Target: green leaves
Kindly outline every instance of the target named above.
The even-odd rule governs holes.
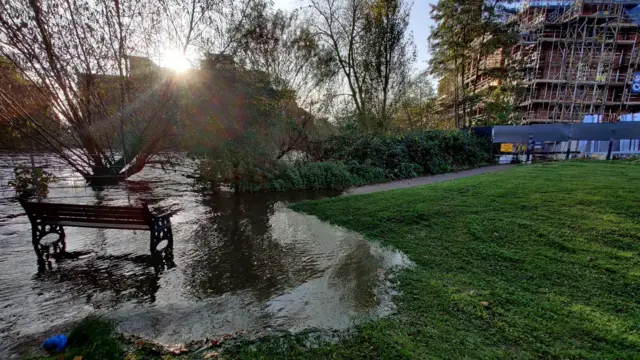
[[[463,131],[427,131],[407,133],[398,135],[376,135],[357,132],[347,132],[329,138],[324,144],[323,154],[313,162],[298,161],[294,162],[256,161],[255,153],[261,150],[249,146],[240,151],[231,147],[228,154],[223,155],[215,160],[211,158],[201,163],[201,176],[215,188],[229,184],[239,191],[284,191],[310,189],[335,189],[340,190],[355,186],[385,182],[397,179],[406,179],[424,175],[437,174],[456,170],[476,167],[491,163],[490,144],[485,140]]]
[[[517,31],[506,18],[514,10],[508,6],[513,0],[440,0],[432,6],[431,17],[436,23],[429,37],[429,43],[432,57],[429,62],[432,74],[440,78],[438,94],[452,100],[453,114],[457,127],[469,127],[474,125],[470,115],[478,103],[476,94],[480,89],[482,79],[507,79],[510,75],[510,71],[504,71],[504,57],[509,56],[509,51],[505,51],[499,55],[501,64],[497,66],[503,71],[491,73],[485,68],[490,66],[486,62],[500,49],[509,49],[516,39]]]
[[[360,164],[369,164],[389,172],[394,179],[410,178],[417,176],[442,173],[456,169],[476,167],[493,162],[490,152],[490,145],[486,140],[478,138],[466,131],[423,131],[421,132],[412,132],[396,135],[373,135],[356,132],[348,132],[330,138],[325,145],[323,159],[328,160],[354,161]]]
[[[50,173],[39,167],[34,169],[25,166],[22,166],[14,168],[14,179],[9,181],[8,185],[14,188],[17,194],[22,197],[28,197],[35,196],[39,192],[41,197],[45,198],[48,194],[48,185],[56,180],[53,174]]]

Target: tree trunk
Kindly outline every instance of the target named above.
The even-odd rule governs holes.
[[[462,112],[462,119],[463,127],[467,126],[467,108],[466,103],[467,101],[465,91],[465,84],[466,68],[466,64],[464,63],[462,64],[461,79],[461,90]]]
[[[459,75],[458,68],[458,62],[457,55],[454,59],[454,75],[455,73],[453,84],[454,82],[454,120],[455,126],[456,128],[460,127],[459,116],[458,98],[459,86],[458,73]]]

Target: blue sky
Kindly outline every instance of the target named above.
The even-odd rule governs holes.
[[[429,16],[430,7],[429,4],[433,3],[437,0],[415,0],[411,10],[409,29],[413,32],[415,42],[417,49],[417,60],[415,66],[417,70],[424,70],[427,66],[426,61],[427,63],[429,57],[428,52],[427,39],[433,22]],[[275,5],[277,8],[288,9],[288,10],[297,8],[304,4],[305,0],[275,0]]]

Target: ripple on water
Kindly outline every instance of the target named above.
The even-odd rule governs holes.
[[[50,329],[49,333],[66,329],[73,322],[91,313],[103,314],[119,321],[121,329],[168,343],[197,339],[243,330],[259,332],[268,328],[295,331],[311,328],[341,329],[350,325],[353,319],[368,315],[384,315],[393,310],[384,270],[411,264],[403,254],[365,241],[360,235],[286,208],[286,203],[336,194],[326,193],[262,194],[232,196],[228,193],[208,197],[195,191],[190,179],[153,169],[147,169],[137,176],[128,192],[134,201],[146,200],[154,209],[175,211],[173,218],[175,268],[158,271],[148,263],[148,232],[66,228],[69,257],[53,264],[52,269],[42,274],[36,274],[36,261],[30,242],[30,226],[18,203],[7,199],[0,200],[5,214],[0,222],[1,244],[4,251],[0,259],[0,353],[15,353],[23,349],[19,344],[31,346],[43,337],[42,329]],[[127,189],[123,186],[99,190],[86,189],[82,187],[51,189],[50,197],[67,197],[56,201],[92,204],[127,205]],[[11,168],[0,168],[5,180],[11,172]],[[72,197],[79,192],[87,197]]]

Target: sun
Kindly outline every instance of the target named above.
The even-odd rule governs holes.
[[[163,67],[167,67],[172,69],[178,72],[183,72],[189,68],[190,64],[187,58],[180,52],[171,50],[173,51],[167,51],[162,58],[161,62]]]

